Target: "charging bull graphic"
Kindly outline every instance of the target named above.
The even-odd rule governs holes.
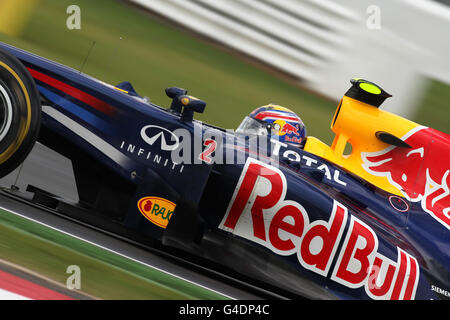
[[[450,135],[444,133],[434,129],[419,126],[408,132],[402,139],[412,148],[398,147],[392,146],[377,152],[362,153],[363,167],[370,173],[377,176],[386,176],[390,183],[397,188],[412,202],[420,202],[423,210],[430,214],[450,231]]]
[[[281,132],[284,133],[289,134],[293,134],[297,136],[299,136],[300,135],[299,131],[299,127],[300,126],[296,125],[295,126],[288,123],[287,123],[282,127]]]
[[[274,126],[275,130],[277,130],[279,136],[282,136],[288,134],[288,135],[292,134],[297,136],[301,136],[300,135],[299,131],[300,129],[298,124],[294,125],[287,122],[283,120],[275,120],[274,122]]]

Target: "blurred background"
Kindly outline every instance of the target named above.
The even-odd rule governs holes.
[[[165,96],[164,88],[171,86],[185,87],[193,95],[206,101],[208,105],[204,115],[197,115],[197,119],[226,128],[236,128],[244,117],[255,108],[270,103],[280,104],[297,112],[307,126],[308,134],[317,137],[330,145],[333,135],[329,128],[338,101],[350,86],[349,79],[357,77],[375,82],[394,96],[381,107],[420,123],[450,133],[450,42],[447,34],[450,29],[450,0],[442,0],[176,0],[0,0],[0,40],[79,70],[96,78],[114,85],[126,80],[131,82],[139,93],[160,106],[168,107],[170,100]]]
[[[4,42],[71,67],[110,84],[116,85],[129,80],[139,93],[158,105],[168,107],[170,103],[164,92],[165,87],[176,86],[187,88],[189,93],[206,101],[208,105],[204,114],[196,114],[197,119],[226,128],[236,128],[245,116],[256,107],[270,103],[280,104],[297,112],[306,124],[309,134],[331,144],[333,136],[330,125],[337,103],[350,86],[349,80],[354,77],[363,78],[377,83],[394,96],[384,103],[381,108],[450,134],[450,37],[450,0],[134,0],[0,0],[0,41]],[[199,299],[216,297],[193,286],[176,283],[169,277],[144,266],[36,224],[19,219],[0,210],[0,264],[6,260],[63,284],[67,281],[67,265],[77,264],[83,271],[83,291],[98,298],[111,299]],[[4,186],[16,185],[22,189],[31,184],[76,202],[78,198],[70,160],[38,144],[23,165],[0,182]]]

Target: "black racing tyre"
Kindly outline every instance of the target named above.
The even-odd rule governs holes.
[[[27,70],[19,60],[0,48],[0,177],[5,176],[15,169],[25,160],[35,143],[39,133],[41,118],[41,106],[39,94],[33,79]]]

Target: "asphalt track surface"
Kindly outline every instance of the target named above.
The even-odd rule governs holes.
[[[69,220],[57,216],[22,202],[0,195],[0,207],[22,217],[72,236],[143,264],[149,267],[154,268],[221,294],[233,299],[242,300],[255,300],[264,298],[264,294],[260,295],[253,290],[238,288],[239,284],[229,285],[230,281],[214,277],[206,276],[200,272],[191,270],[185,266],[176,264],[169,259],[152,253],[119,239]],[[28,184],[32,185],[67,199],[77,201],[78,199],[71,162],[57,153],[37,143],[23,165],[4,178],[0,179],[0,186],[7,187],[14,185],[24,191]]]

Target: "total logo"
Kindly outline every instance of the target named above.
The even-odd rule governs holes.
[[[336,169],[331,168],[324,163],[322,163],[317,160],[306,155],[301,155],[297,152],[291,149],[285,150],[280,153],[281,147],[287,148],[287,144],[274,139],[270,139],[274,146],[272,151],[272,155],[276,157],[280,157],[283,159],[287,159],[290,161],[301,163],[306,165],[306,166],[315,168],[324,172],[324,175],[327,180],[333,181],[343,186],[347,186],[347,183],[341,180],[340,175],[340,171]]]
[[[375,299],[409,300],[415,298],[420,270],[416,258],[397,247],[397,261],[392,260],[378,252],[378,239],[376,233],[366,224],[354,216],[348,214],[347,208],[335,200],[328,221],[318,220],[310,222],[308,213],[302,205],[294,201],[285,199],[287,184],[285,176],[279,169],[252,158],[248,158],[230,203],[219,228],[255,242],[282,256],[296,255],[301,266],[313,272],[352,289],[363,288],[369,297]],[[345,235],[345,225],[350,218],[349,226]],[[336,257],[336,265],[331,268]],[[342,246],[338,249],[342,241]]]
[[[174,203],[166,199],[157,197],[144,197],[139,200],[137,205],[139,210],[144,217],[157,226],[162,228],[166,228],[176,206]]]

